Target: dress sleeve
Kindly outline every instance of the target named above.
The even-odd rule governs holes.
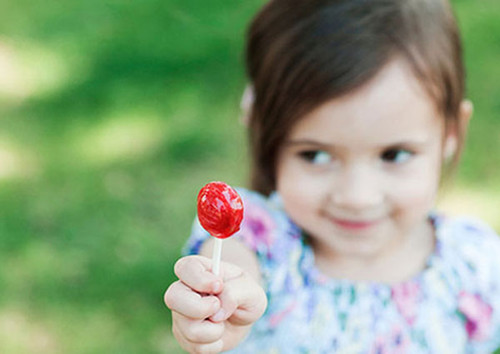
[[[493,229],[480,222],[474,221],[469,221],[460,227],[467,238],[462,240],[462,256],[471,276],[474,286],[462,289],[459,295],[458,301],[459,311],[463,316],[470,345],[470,352],[479,353],[493,353],[496,349],[500,349],[500,239]]]
[[[492,329],[491,334],[492,344],[490,348],[494,350],[500,349],[500,237],[492,231],[488,236],[486,247],[487,247],[486,251],[490,253],[491,258],[491,262],[489,274],[491,278],[489,289],[489,298],[491,302],[492,316]]]

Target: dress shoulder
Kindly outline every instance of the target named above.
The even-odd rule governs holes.
[[[456,217],[454,218],[448,218],[438,222],[438,238],[444,246],[442,252],[449,256],[449,260],[455,259],[456,263],[460,263],[468,272],[474,275],[474,278],[487,287],[491,285],[492,280],[500,279],[499,275],[500,267],[500,238],[492,228],[482,221],[473,218],[463,217]]]
[[[438,237],[442,243],[441,252],[449,270],[447,274],[449,279],[455,275],[460,279],[457,297],[458,311],[462,317],[470,342],[471,352],[491,352],[500,347],[500,238],[493,229],[481,221],[472,218],[458,217],[442,221],[442,225],[438,227],[439,233]]]

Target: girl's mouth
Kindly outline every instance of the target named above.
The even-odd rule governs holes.
[[[380,220],[355,220],[343,219],[334,217],[330,217],[330,219],[333,223],[341,228],[348,230],[355,231],[359,231],[366,230],[376,225],[379,221]]]

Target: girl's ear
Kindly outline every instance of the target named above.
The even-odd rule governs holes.
[[[448,160],[454,156],[457,151],[458,145],[458,140],[460,136],[463,140],[465,137],[468,129],[468,125],[473,113],[473,103],[469,100],[462,100],[459,111],[459,116],[457,121],[457,125],[452,128],[447,134],[445,142],[443,151],[445,160]]]
[[[470,100],[466,99],[461,102],[459,115],[460,114],[459,120],[461,125],[464,125],[465,130],[467,129],[468,125],[469,122],[472,117],[473,111],[473,104]]]
[[[252,84],[247,84],[247,86],[246,86],[240,102],[241,114],[240,120],[241,122],[244,126],[248,126],[249,124],[249,118],[254,101],[254,92]]]

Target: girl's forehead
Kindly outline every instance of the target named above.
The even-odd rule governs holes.
[[[368,139],[374,141],[378,139],[385,141],[409,137],[423,139],[442,127],[444,120],[439,113],[434,102],[403,60],[394,60],[386,66],[370,81],[355,91],[340,97],[332,99],[321,105],[302,118],[293,126],[289,136],[290,139],[328,139],[332,137],[336,140],[350,142],[362,142]]]

